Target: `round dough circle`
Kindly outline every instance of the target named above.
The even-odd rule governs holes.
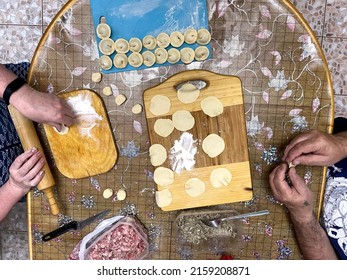
[[[217,168],[212,171],[210,175],[210,181],[213,187],[216,188],[227,186],[230,184],[232,177],[232,175],[230,171],[226,168]]]
[[[177,31],[175,31],[171,33],[170,36],[171,45],[176,48],[180,47],[184,42],[184,36],[181,32]]]
[[[143,59],[143,64],[148,67],[149,67],[153,66],[156,60],[155,54],[150,51],[146,51],[142,53]]]
[[[163,33],[158,34],[156,39],[158,47],[161,48],[165,48],[169,46],[170,44],[170,37],[167,33],[161,32]]]
[[[140,52],[142,49],[142,41],[138,38],[131,38],[129,41],[129,45],[130,51],[135,52]]]
[[[141,104],[135,104],[132,108],[133,115],[134,114],[139,114],[141,113],[143,109]]]
[[[223,113],[224,108],[223,104],[217,97],[213,96],[211,96],[204,98],[201,102],[201,107],[204,113],[210,117],[215,117]]]
[[[173,183],[174,181],[174,174],[172,170],[168,168],[163,167],[159,167],[157,168],[156,168],[153,175],[154,181],[157,184],[161,186],[167,186]]]
[[[180,51],[181,56],[181,60],[184,64],[188,64],[192,62],[193,61],[195,57],[195,53],[193,49],[188,47],[184,47],[186,48],[182,48]]]
[[[202,144],[202,148],[205,153],[209,155],[209,157],[214,158],[221,154],[224,151],[225,147],[225,143],[224,141],[219,135],[215,134],[210,134],[203,140]]]
[[[110,38],[103,38],[99,43],[99,49],[102,54],[107,55],[111,55],[114,51],[114,41]]]
[[[100,67],[105,70],[107,70],[111,69],[113,65],[112,60],[108,55],[102,55],[99,60]]]
[[[188,195],[192,197],[197,197],[201,195],[205,192],[205,183],[199,179],[197,178],[192,178],[185,182],[185,190]]]
[[[137,52],[134,52],[129,55],[128,60],[129,65],[131,65],[131,66],[136,68],[141,66],[143,62],[143,58],[141,54]]]
[[[170,135],[173,131],[174,129],[174,125],[171,119],[157,119],[154,125],[154,130],[159,136],[166,137]]]
[[[171,102],[169,98],[167,96],[159,95],[154,95],[156,96],[152,97],[149,110],[153,115],[158,116],[166,114],[170,111],[171,106]]]
[[[120,94],[116,96],[115,101],[116,105],[120,106],[121,105],[125,102],[127,98],[126,97],[125,95],[121,94]]]
[[[154,166],[158,166],[162,164],[166,161],[167,157],[167,152],[165,148],[160,144],[153,144],[149,149],[149,153],[151,164]]]
[[[197,38],[197,30],[193,28],[191,28],[187,29],[184,33],[184,39],[187,44],[194,44],[196,42]]]
[[[116,196],[119,201],[123,201],[126,197],[126,191],[123,189],[119,189],[117,192]]]
[[[207,45],[211,40],[211,36],[210,32],[206,29],[203,28],[198,30],[198,34],[197,43],[201,45]]]
[[[96,32],[97,35],[100,39],[109,38],[111,34],[111,29],[109,25],[105,23],[101,23],[97,25]]]
[[[195,102],[199,96],[200,92],[200,90],[196,88],[196,86],[190,83],[184,83],[177,91],[177,96],[181,103],[188,104]]]
[[[104,190],[103,193],[103,197],[106,199],[110,198],[111,196],[112,198],[114,191],[113,193],[113,189],[109,188],[108,188]]]
[[[69,127],[65,126],[67,125],[61,124],[61,129],[59,132],[54,126],[53,128],[58,134],[63,135],[67,134],[69,130]]]
[[[124,54],[128,52],[130,48],[128,41],[122,38],[117,39],[114,43],[114,49],[115,49],[117,53],[122,53]]]
[[[181,56],[181,54],[179,50],[175,48],[172,48],[168,50],[168,59],[167,57],[168,62],[172,64],[176,63],[180,60]]]
[[[149,50],[153,50],[156,46],[156,38],[151,35],[148,35],[144,37],[142,41],[143,46]]]
[[[102,79],[102,74],[99,72],[94,72],[96,73],[92,73],[92,81],[96,83],[99,83]]]
[[[111,86],[106,86],[102,89],[104,90],[102,91],[104,95],[109,96],[113,94],[113,92]]]
[[[185,131],[189,130],[194,127],[195,121],[194,117],[192,115],[189,111],[183,110],[177,110],[172,116],[172,120],[175,128],[180,131]]]
[[[205,46],[200,46],[195,49],[195,59],[198,61],[203,61],[207,59],[209,55],[209,49]]]
[[[157,48],[155,51],[156,63],[161,64],[165,63],[167,60],[168,56],[168,52],[163,48]]]
[[[167,189],[162,189],[164,190],[158,191],[155,194],[155,196],[156,202],[159,208],[160,207],[164,207],[169,206],[172,202],[173,199],[172,196],[171,192]]]
[[[126,55],[124,54],[116,54],[114,57],[113,62],[115,67],[120,69],[125,68],[128,64],[128,59]]]

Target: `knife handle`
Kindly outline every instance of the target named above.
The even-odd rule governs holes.
[[[66,224],[51,232],[42,236],[42,241],[44,241],[45,242],[55,238],[71,230],[77,230],[78,226],[78,224],[76,221],[72,221],[67,224]]]

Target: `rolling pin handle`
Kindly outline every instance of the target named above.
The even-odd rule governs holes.
[[[56,202],[54,195],[51,189],[45,189],[43,190],[49,203],[51,209],[51,213],[54,215],[58,215],[60,211],[57,203]]]

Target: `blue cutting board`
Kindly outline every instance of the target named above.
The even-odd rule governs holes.
[[[146,35],[152,35],[155,37],[162,32],[169,34],[175,31],[179,31],[183,33],[186,29],[191,28],[199,29],[204,28],[208,29],[208,17],[207,13],[206,0],[114,0],[90,0],[90,4],[93,18],[94,28],[99,24],[102,17],[105,17],[106,23],[110,25],[111,29],[111,37],[114,41],[119,38],[123,38],[128,40],[134,36],[142,40]],[[142,69],[149,68],[144,65],[137,68],[128,65],[125,69],[120,69],[113,67],[109,70],[103,70],[104,73],[112,73],[137,69]],[[179,49],[186,47],[197,48],[198,44],[187,45],[183,44]],[[157,67],[165,65],[173,65],[168,62],[161,64],[155,64],[151,67]],[[96,36],[97,44],[101,40]],[[211,53],[210,43],[206,46],[210,49],[210,55]],[[109,57],[113,59],[115,53]],[[102,55],[99,51],[100,57]]]

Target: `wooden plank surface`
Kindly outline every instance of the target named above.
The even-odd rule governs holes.
[[[83,96],[83,98],[90,98],[92,108],[94,108],[96,113],[100,116],[100,120],[95,121],[96,124],[86,123],[88,119],[78,116],[76,124],[69,128],[68,133],[63,135],[59,134],[50,126],[44,125],[45,132],[56,164],[59,171],[68,178],[77,179],[97,175],[109,171],[115,164],[117,157],[117,152],[115,142],[110,127],[108,117],[101,99],[96,93],[90,90],[77,90],[68,93],[64,93],[59,96],[67,100],[73,97]]]
[[[167,211],[236,202],[252,199],[252,185],[250,171],[248,150],[241,83],[237,77],[222,75],[203,70],[191,70],[182,72],[171,77],[166,81],[144,92],[144,103],[150,140],[151,144],[162,144],[169,154],[175,140],[179,140],[182,133],[176,129],[167,137],[161,137],[153,129],[156,120],[162,118],[170,119],[173,113],[178,110],[189,110],[195,119],[195,126],[189,132],[198,140],[197,151],[195,158],[196,164],[192,170],[179,173],[174,172],[174,183],[166,187],[158,185],[157,190],[169,189],[173,197],[172,204],[161,209]],[[199,97],[193,104],[182,104],[177,97],[177,86],[190,81],[195,82],[202,81],[206,83],[205,87],[201,89]],[[202,149],[201,143],[203,139],[212,133],[220,135],[225,143],[225,149],[221,155],[211,159]],[[220,167],[225,167],[230,171],[233,177],[231,183],[227,186],[219,188],[213,188],[209,180],[211,171]],[[215,96],[223,103],[224,109],[222,114],[216,117],[209,117],[202,111],[200,101],[209,96]],[[171,108],[167,114],[159,116],[153,115],[150,110],[151,98],[157,95],[165,95],[171,100]],[[205,183],[206,189],[204,193],[197,197],[191,197],[184,191],[184,183],[191,178],[198,178]],[[167,159],[161,166],[170,168],[170,163]]]

